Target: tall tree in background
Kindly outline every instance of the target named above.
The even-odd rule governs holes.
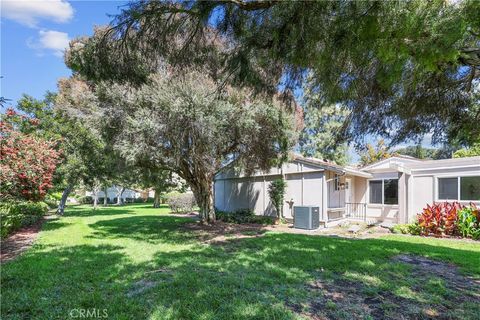
[[[480,141],[480,105],[479,101],[480,61],[480,2],[475,0],[457,1],[260,1],[226,0],[222,1],[148,1],[134,2],[113,21],[110,29],[98,29],[94,37],[74,42],[67,60],[68,66],[91,79],[110,79],[143,83],[164,59],[177,66],[205,65],[209,63],[208,56],[217,54],[222,60],[222,70],[210,71],[210,76],[220,78],[224,82],[248,85],[265,92],[275,93],[280,82],[287,88],[296,88],[308,71],[322,95],[326,106],[337,103],[345,105],[352,113],[345,127],[345,134],[359,141],[366,135],[382,135],[394,143],[419,137],[432,132],[434,142],[446,140],[468,145]],[[231,44],[226,51],[218,53],[215,49],[215,42],[222,39]],[[76,56],[76,49],[85,53]]]
[[[341,141],[341,132],[349,112],[341,106],[337,105],[333,105],[321,107],[317,105],[313,105],[308,101],[304,108],[305,119],[304,120],[304,128],[299,139],[300,150],[304,156],[313,157],[330,160],[341,165],[345,165],[349,162],[348,153],[348,144]]]
[[[299,139],[300,150],[304,156],[313,157],[335,161],[337,164],[344,165],[348,163],[348,144],[342,141],[342,130],[345,122],[349,115],[349,111],[343,106],[334,104],[326,106],[321,105],[323,104],[319,88],[308,80],[303,89],[304,128]]]
[[[23,123],[20,128],[21,131],[30,134],[47,139],[54,139],[58,141],[58,148],[62,150],[62,157],[54,177],[55,186],[62,189],[62,194],[57,211],[58,214],[63,214],[68,196],[73,190],[73,189],[81,184],[86,185],[93,185],[95,177],[104,175],[107,168],[105,160],[105,145],[99,136],[89,129],[76,119],[68,116],[62,109],[55,106],[55,102],[56,96],[48,92],[44,100],[39,100],[25,95],[18,101],[17,109],[25,114],[39,120],[35,126],[28,123]]]
[[[173,190],[179,190],[183,189],[185,182],[177,175],[174,172],[155,167],[154,165],[149,165],[143,167],[140,171],[140,176],[141,181],[140,185],[144,188],[152,188],[154,191],[154,199],[153,208],[159,208],[161,204],[161,195],[167,193]]]
[[[427,148],[420,145],[422,144],[416,144],[418,145],[405,147],[403,148],[395,149],[395,153],[397,154],[410,156],[421,159],[432,159],[434,160],[451,158],[453,153],[458,149],[453,146],[444,145],[440,148]]]
[[[296,124],[293,114],[297,109],[296,105],[287,105],[276,99],[265,98],[253,95],[249,90],[241,90],[226,86],[219,90],[219,84],[209,77],[206,72],[192,70],[182,74],[171,72],[168,67],[152,75],[147,83],[137,88],[127,84],[97,83],[94,91],[80,79],[73,78],[62,86],[57,101],[70,101],[72,96],[82,97],[82,101],[91,101],[87,104],[66,103],[64,106],[79,117],[85,116],[85,121],[95,121],[102,118],[102,127],[109,131],[109,143],[126,159],[132,162],[155,163],[155,167],[176,173],[185,180],[193,192],[200,209],[200,215],[203,221],[214,221],[213,194],[213,179],[215,174],[228,163],[233,163],[248,172],[258,169],[266,170],[287,156],[287,152],[295,141]]]
[[[360,160],[362,167],[376,162],[385,159],[390,158],[396,154],[390,152],[388,147],[383,139],[380,139],[375,146],[369,143],[367,143],[364,149],[360,153]]]
[[[458,150],[453,153],[453,158],[460,158],[467,157],[480,156],[480,143],[476,143],[478,144],[475,144],[469,148],[466,148]]]

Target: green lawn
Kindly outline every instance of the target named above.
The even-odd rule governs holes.
[[[69,208],[65,217],[47,222],[33,247],[16,260],[3,264],[1,272],[1,319],[79,319],[81,309],[114,319],[248,319],[257,318],[278,319],[315,318],[347,319],[422,318],[480,319],[480,292],[474,283],[480,279],[480,243],[414,237],[390,236],[379,239],[355,240],[330,237],[269,233],[257,238],[231,239],[222,244],[205,244],[200,241],[197,233],[185,229],[182,225],[193,221],[188,218],[169,216],[167,208],[155,209],[145,205],[131,205],[123,207],[102,208],[96,211],[86,207]],[[408,253],[454,264],[460,267],[456,275],[454,265],[451,273],[429,272],[410,264],[396,261],[393,257]],[[475,279],[469,280],[464,275]]]

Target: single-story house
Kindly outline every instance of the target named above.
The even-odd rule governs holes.
[[[123,201],[126,201],[126,199],[134,199],[139,198],[141,197],[141,193],[135,190],[131,189],[125,189],[123,193],[122,192],[122,197]],[[114,202],[118,195],[118,191],[116,187],[117,186],[107,187],[107,196],[110,202]],[[103,190],[99,190],[96,195],[100,198],[104,198],[105,196],[105,191]],[[88,196],[94,196],[94,192],[90,191],[86,191],[85,195]]]
[[[285,164],[280,168],[274,168],[267,172],[256,172],[250,176],[246,176],[229,167],[221,171],[215,176],[214,195],[216,209],[227,211],[234,211],[238,209],[249,208],[259,215],[274,215],[275,211],[269,198],[268,187],[271,181],[283,177],[287,183],[283,213],[286,218],[293,218],[293,206],[316,206],[320,208],[320,220],[325,226],[330,222],[344,218],[350,218],[380,222],[405,223],[412,222],[416,215],[428,204],[444,201],[457,201],[467,204],[471,202],[480,205],[480,157],[461,158],[438,160],[423,160],[406,156],[395,156],[361,168],[346,166],[340,166],[330,162],[296,155],[293,160]]]

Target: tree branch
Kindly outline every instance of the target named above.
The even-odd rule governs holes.
[[[270,8],[278,2],[276,1],[253,1],[233,0],[224,0],[218,2],[226,4],[231,4],[235,5],[240,8],[247,11],[254,11],[262,9],[266,9]]]

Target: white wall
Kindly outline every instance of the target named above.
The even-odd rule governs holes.
[[[418,213],[420,213],[425,206],[434,202],[434,176],[411,176],[410,191],[409,203],[408,222],[412,222]]]

